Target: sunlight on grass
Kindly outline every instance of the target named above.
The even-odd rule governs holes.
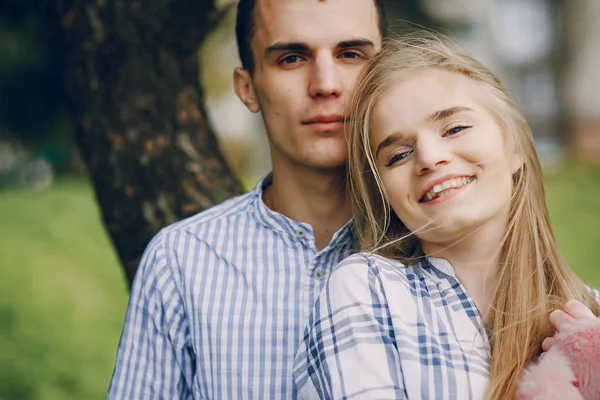
[[[50,399],[104,399],[110,377],[127,302],[127,290],[119,264],[102,224],[90,185],[80,181],[62,181],[47,191],[10,190],[0,191],[0,359],[0,400]],[[552,220],[560,249],[567,261],[588,284],[600,288],[600,271],[595,264],[600,256],[600,169],[574,166],[546,176],[548,199]]]

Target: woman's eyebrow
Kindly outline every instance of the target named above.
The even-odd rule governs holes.
[[[460,106],[455,106],[442,110],[438,111],[430,115],[429,118],[432,121],[438,121],[447,118],[452,115],[460,112],[467,111],[474,111],[474,110],[468,107]]]
[[[391,134],[382,141],[377,147],[375,154],[375,158],[377,158],[379,153],[385,148],[390,146],[399,141],[403,136],[401,133],[397,132]]]

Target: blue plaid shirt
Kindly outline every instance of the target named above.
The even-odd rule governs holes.
[[[262,200],[263,181],[252,192],[230,200],[186,220],[163,229],[147,247],[134,281],[114,371],[107,399],[294,399],[296,395],[292,374],[293,360],[315,300],[332,268],[350,253],[353,244],[350,223],[336,233],[328,247],[317,251],[313,231],[309,225],[293,221],[267,208]]]
[[[294,374],[300,399],[483,399],[488,380],[489,339],[477,308],[455,276],[452,268],[446,260],[434,258],[424,258],[416,265],[408,267],[376,255],[360,253],[347,258],[332,273],[317,301],[295,363]]]

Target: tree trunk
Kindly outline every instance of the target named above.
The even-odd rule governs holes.
[[[206,35],[216,24],[223,13],[216,10],[214,0],[152,0],[143,2],[138,0],[45,0],[40,10],[44,33],[62,67],[64,84],[78,144],[89,169],[104,222],[123,265],[128,282],[132,281],[143,250],[150,240],[162,227],[189,216],[242,192],[242,186],[233,174],[219,151],[216,138],[207,119],[199,80],[197,49]]]

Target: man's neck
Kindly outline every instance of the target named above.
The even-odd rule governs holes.
[[[270,209],[286,216],[296,221],[310,224],[313,229],[317,248],[322,249],[328,245],[336,231],[340,229],[351,217],[351,210],[346,191],[345,180],[345,171],[343,167],[336,169],[315,171],[306,169],[290,171],[283,169],[273,170],[272,183],[263,193],[263,200]]]

